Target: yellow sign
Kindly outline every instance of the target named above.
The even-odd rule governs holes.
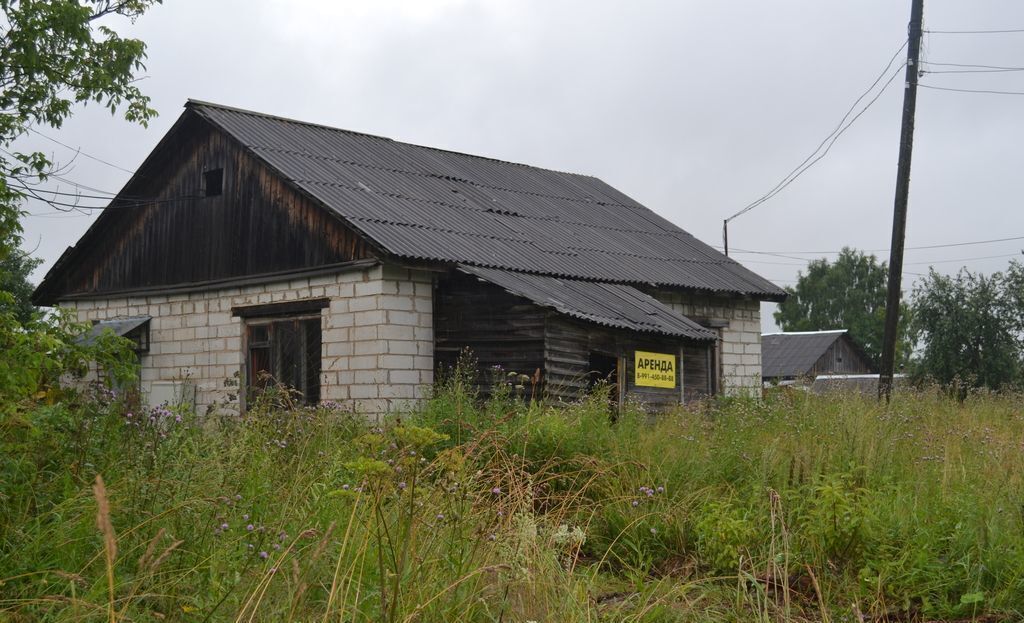
[[[676,388],[677,367],[675,355],[640,351],[635,351],[635,382],[637,386],[668,388]]]

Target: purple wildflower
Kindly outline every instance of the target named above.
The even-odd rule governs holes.
[[[397,485],[400,490],[404,490],[405,489],[407,485],[405,481],[399,481]]]
[[[250,532],[254,530],[254,526],[253,524],[249,524],[246,526],[246,530]]]
[[[259,557],[264,560],[268,558],[269,556],[268,552],[264,551],[261,550],[259,553]]]
[[[631,503],[632,507],[636,507],[639,505],[639,501],[637,500],[633,500]]]
[[[495,495],[500,495],[501,493],[501,488],[496,486],[491,489],[491,493]]]

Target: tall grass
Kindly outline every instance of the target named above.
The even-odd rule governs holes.
[[[750,621],[932,620],[1019,620],[1024,607],[1024,414],[1019,396],[975,395],[961,403],[930,393],[899,395],[888,407],[854,396],[819,397],[798,393],[773,393],[761,401],[727,400],[654,418],[632,408],[612,419],[601,392],[577,405],[531,406],[500,390],[483,405],[455,379],[421,409],[370,426],[360,417],[334,408],[297,408],[267,400],[244,417],[204,418],[163,409],[138,413],[110,392],[30,409],[3,423],[0,465],[0,620],[21,621]]]

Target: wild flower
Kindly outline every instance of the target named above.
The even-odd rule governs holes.
[[[254,525],[250,523],[246,526],[246,530],[249,532],[251,532],[255,529]]]
[[[633,507],[637,507],[639,504],[639,500],[634,500],[631,502],[631,506]]]
[[[229,524],[225,522],[220,525],[220,529],[223,531],[227,531],[229,528]]]
[[[496,486],[491,489],[491,493],[495,495],[500,495],[502,491],[500,487]]]
[[[266,560],[269,556],[268,552],[264,551],[266,550],[261,550],[258,555],[259,555],[259,558]]]
[[[397,483],[397,486],[400,490],[404,490],[407,486],[406,482],[405,481],[401,481]]]

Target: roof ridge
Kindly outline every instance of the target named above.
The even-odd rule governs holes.
[[[368,137],[405,145],[419,149],[448,153],[504,164],[565,175],[600,180],[597,176],[543,167],[455,150],[442,148],[393,139],[389,137],[362,132],[278,115],[191,98],[187,98],[185,108],[191,108],[196,106],[213,108],[290,123]]]
[[[288,123],[313,127],[362,136],[392,142],[400,142],[385,136],[341,128],[313,122],[247,109],[192,98],[188,98],[185,105],[186,110],[197,106],[214,108],[257,117],[265,118]]]

